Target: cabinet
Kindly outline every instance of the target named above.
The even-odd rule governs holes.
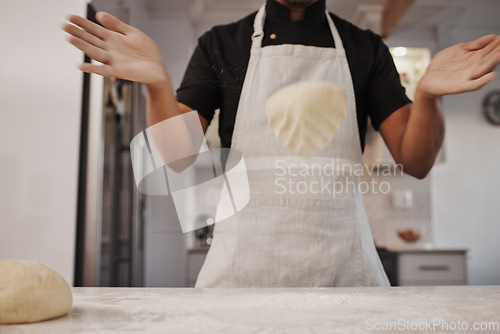
[[[467,285],[467,277],[466,254],[466,250],[452,250],[418,251],[404,251],[398,252],[398,277],[399,285],[404,286],[428,286],[451,285]]]

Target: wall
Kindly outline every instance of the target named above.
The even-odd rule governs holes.
[[[77,184],[82,75],[74,68],[83,58],[81,53],[65,42],[65,33],[59,28],[68,13],[84,15],[86,6],[84,0],[72,1],[57,0],[35,1],[5,1],[0,12],[2,51],[0,66],[0,182],[0,211],[2,215],[0,222],[0,258],[20,258],[37,260],[56,270],[71,284],[73,280],[77,194]]]
[[[500,284],[500,248],[498,240],[500,233],[500,207],[498,203],[500,198],[500,157],[498,145],[500,144],[500,127],[488,124],[480,112],[482,100],[489,91],[500,88],[500,78],[496,80],[477,92],[445,97],[443,101],[443,108],[446,120],[447,131],[445,140],[446,150],[446,162],[435,167],[432,180],[434,241],[437,247],[468,248],[469,284]],[[500,22],[498,16],[500,5],[497,1],[491,1],[470,11],[454,24],[439,31],[439,40],[442,48],[461,42],[472,40],[482,35],[492,33],[500,34]]]
[[[373,184],[371,191],[364,194],[364,201],[375,243],[379,247],[384,247],[393,250],[400,250],[416,248],[431,248],[433,239],[432,232],[431,203],[431,195],[430,178],[419,180],[407,175],[402,175],[398,172],[392,171],[389,176],[381,176],[385,174],[375,172],[371,175],[364,175],[361,181],[367,184]],[[421,237],[418,242],[406,243],[398,237],[398,231],[410,229],[420,233]],[[407,208],[399,208],[394,205],[394,197],[399,195],[402,192],[411,192],[411,205]],[[372,167],[369,163],[368,168]],[[388,189],[389,193],[385,193]]]

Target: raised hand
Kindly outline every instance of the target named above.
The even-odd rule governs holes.
[[[63,27],[64,31],[70,34],[68,41],[93,59],[103,64],[101,65],[86,63],[81,64],[79,68],[85,72],[106,76],[110,76],[146,84],[155,84],[167,81],[167,75],[156,43],[140,30],[126,24],[110,14],[103,12],[98,12],[96,18],[105,28],[79,16],[73,15],[68,18],[68,22]]]
[[[457,94],[477,90],[481,88],[494,79],[496,75],[494,71],[495,67],[500,63],[500,36],[488,35],[480,38],[474,41],[458,44],[445,49],[436,54],[432,60],[426,73],[419,84],[419,88],[422,92],[432,96],[437,96],[451,94]]]

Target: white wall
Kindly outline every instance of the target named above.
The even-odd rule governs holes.
[[[488,124],[480,112],[482,100],[489,91],[500,88],[500,79],[496,79],[480,91],[456,96],[444,97],[443,104],[447,130],[445,142],[446,148],[446,162],[435,167],[432,179],[434,240],[437,247],[469,248],[469,283],[474,285],[479,284],[500,284],[500,244],[497,239],[500,234],[500,127]],[[492,1],[483,7],[479,6],[455,23],[439,33],[440,44],[443,48],[456,43],[472,40],[485,34],[500,33],[500,22],[497,17],[500,12],[500,3]]]
[[[2,49],[0,61],[0,200],[0,258],[20,258],[37,260],[59,272],[69,283],[73,282],[77,191],[78,157],[82,76],[75,66],[83,60],[83,55],[64,41],[64,32],[59,28],[68,13],[84,15],[86,1],[44,0],[3,1],[0,17]]]

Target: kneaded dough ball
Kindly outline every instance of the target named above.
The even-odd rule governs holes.
[[[346,97],[344,91],[337,85],[331,82],[323,81],[304,81],[285,86],[272,94],[266,101],[265,108],[270,126],[277,138],[293,153],[309,159],[323,149],[330,143],[346,116]]]
[[[35,261],[27,260],[5,259],[0,259],[0,324],[27,323],[35,322],[50,319],[64,315],[71,309],[72,303],[72,293],[69,286],[62,276],[48,267]]]

